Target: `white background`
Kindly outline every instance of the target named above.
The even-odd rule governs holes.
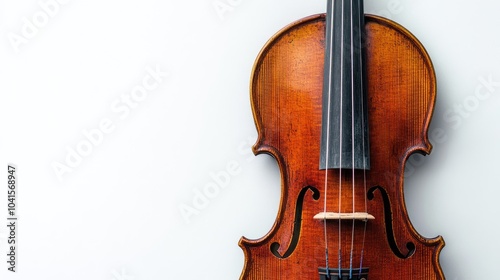
[[[279,174],[275,162],[268,156],[253,157],[249,149],[257,137],[250,108],[248,88],[252,65],[260,49],[275,32],[297,19],[325,11],[326,2],[318,0],[259,0],[129,1],[65,0],[44,8],[49,1],[1,1],[0,6],[0,174],[0,214],[0,279],[90,279],[101,280],[192,279],[237,280],[243,267],[243,253],[237,244],[240,237],[259,238],[270,229],[275,218],[280,196]],[[439,88],[435,113],[430,131],[440,135],[431,140],[434,146],[431,156],[411,158],[407,169],[406,198],[411,219],[418,231],[426,237],[444,236],[446,244],[440,259],[447,279],[482,279],[494,277],[500,249],[498,219],[500,212],[499,158],[500,154],[500,74],[499,1],[481,0],[465,4],[455,1],[365,0],[366,12],[386,16],[403,25],[419,38],[433,59]],[[18,191],[17,274],[7,271],[7,163],[17,164]],[[145,80],[151,90],[136,92]],[[160,71],[155,81],[149,73]],[[84,134],[94,135],[92,144]],[[210,197],[200,195],[208,190]]]

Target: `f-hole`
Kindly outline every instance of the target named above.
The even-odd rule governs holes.
[[[313,192],[312,196],[314,200],[318,200],[320,197],[320,193],[315,187],[309,186],[305,186],[301,191],[298,196],[296,204],[293,233],[290,243],[289,247],[283,255],[279,254],[279,250],[281,246],[278,242],[271,243],[270,249],[274,256],[278,258],[283,259],[288,258],[292,254],[296,247],[300,236],[302,216],[302,211],[304,198],[307,191],[310,190]]]
[[[392,216],[391,205],[389,197],[386,191],[383,187],[379,186],[375,186],[369,189],[367,196],[369,200],[374,200],[374,193],[377,189],[381,193],[382,199],[384,206],[384,220],[386,228],[387,238],[390,247],[393,252],[397,257],[402,259],[406,259],[412,256],[416,249],[415,243],[411,242],[406,243],[407,254],[404,253],[398,248],[393,229],[393,221]]]

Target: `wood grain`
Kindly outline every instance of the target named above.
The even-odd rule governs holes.
[[[314,215],[323,211],[323,199],[326,194],[330,213],[342,208],[342,212],[353,212],[352,200],[359,202],[354,207],[356,212],[365,212],[363,201],[367,200],[368,210],[376,219],[368,221],[363,266],[369,267],[369,279],[445,279],[437,259],[445,241],[441,237],[425,238],[416,232],[409,219],[404,200],[403,181],[404,164],[411,153],[417,152],[428,154],[431,149],[427,134],[436,96],[436,83],[432,64],[425,50],[415,37],[402,27],[388,20],[373,16],[366,16],[366,65],[370,140],[371,168],[366,174],[360,171],[351,176],[351,171],[328,170],[328,194],[323,191],[325,173],[318,167],[320,146],[325,22],[324,15],[316,15],[295,22],[277,33],[265,46],[256,60],[251,81],[251,100],[255,122],[259,136],[254,148],[255,154],[268,153],[276,159],[281,172],[281,200],[275,223],[266,236],[257,240],[241,239],[240,243],[245,255],[245,264],[240,280],[319,279],[318,268],[325,266],[325,245],[322,220],[313,220]],[[341,244],[339,244],[338,223],[329,222],[327,226],[330,266],[335,268],[340,247],[343,267],[349,265],[352,222],[343,222],[341,228]],[[354,262],[359,263],[363,233],[358,221],[355,234]],[[271,252],[271,248],[279,243],[278,253],[283,255],[291,245],[294,235],[297,235],[296,247],[288,257],[282,259]],[[300,233],[295,232],[297,204],[301,204]],[[397,256],[391,246],[391,237],[402,255],[412,253],[407,257]],[[319,199],[315,198],[308,185],[320,191]],[[305,194],[302,202],[297,199],[301,193]],[[407,248],[407,244],[414,244],[414,251]],[[363,188],[365,175],[367,189]]]

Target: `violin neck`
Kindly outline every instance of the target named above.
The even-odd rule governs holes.
[[[324,77],[323,86],[321,150],[320,161],[320,169],[354,168],[367,170],[370,166],[369,155],[367,98],[365,90],[363,74],[364,70],[363,61],[363,51],[364,17],[363,0],[328,0],[326,22]]]

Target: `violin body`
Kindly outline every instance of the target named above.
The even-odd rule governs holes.
[[[444,245],[442,237],[424,238],[415,229],[410,222],[405,204],[403,186],[405,161],[415,152],[429,154],[432,147],[428,140],[427,133],[436,97],[436,82],[432,63],[425,50],[415,37],[402,27],[388,19],[365,15],[364,53],[365,85],[368,101],[371,168],[365,172],[360,171],[322,170],[318,168],[320,149],[323,74],[325,51],[325,14],[307,17],[284,28],[268,41],[255,62],[251,80],[251,99],[254,118],[259,137],[253,148],[255,154],[268,153],[276,159],[281,172],[281,200],[275,223],[267,235],[257,240],[241,239],[239,244],[245,255],[245,263],[240,280],[328,279],[319,272],[326,261],[323,234],[327,229],[331,250],[327,251],[328,258],[335,264],[339,258],[344,264],[353,259],[362,259],[362,267],[369,267],[369,276],[360,279],[445,279],[437,258]],[[354,200],[367,202],[355,204],[356,211],[363,212],[365,205],[374,219],[368,221],[342,222],[341,231],[338,223],[329,221],[324,229],[324,222],[312,218],[323,209],[323,196],[325,195],[334,207],[351,213]],[[331,185],[344,184],[342,191],[332,187],[327,194],[322,190],[326,171]],[[366,230],[352,231],[353,225],[366,223]],[[361,239],[364,245],[355,245]],[[340,172],[350,175],[340,176]],[[346,275],[340,279],[349,279]]]

